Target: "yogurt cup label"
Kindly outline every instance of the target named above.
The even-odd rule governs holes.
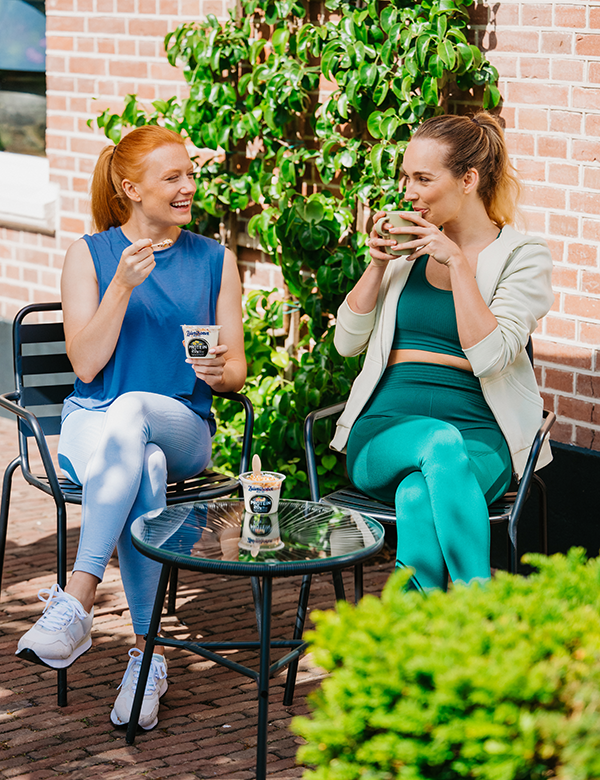
[[[185,349],[187,358],[212,358],[209,354],[209,350],[218,344],[220,326],[182,325]]]

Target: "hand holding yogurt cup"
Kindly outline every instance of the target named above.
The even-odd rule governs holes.
[[[183,335],[183,342],[186,354],[186,362],[191,365],[198,378],[203,380],[211,387],[218,385],[222,381],[225,362],[224,356],[229,349],[225,344],[218,345],[220,325],[182,325]]]

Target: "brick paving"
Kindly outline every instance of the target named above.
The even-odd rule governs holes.
[[[121,586],[116,559],[112,560],[97,595],[92,648],[68,672],[68,706],[60,709],[56,703],[56,674],[46,668],[23,662],[14,656],[18,638],[41,613],[36,591],[55,582],[55,521],[53,500],[26,484],[19,475],[14,479],[0,610],[0,777],[12,780],[40,780],[67,775],[74,780],[100,777],[113,779],[214,778],[221,780],[251,780],[254,776],[257,703],[255,684],[246,678],[185,651],[169,650],[169,689],[162,699],[159,724],[152,732],[139,732],[134,746],[126,746],[124,729],[114,727],[108,718],[126,663],[132,634],[129,614]],[[174,637],[257,638],[249,581],[242,578],[229,578],[180,572],[177,615],[164,618],[164,630]],[[307,655],[302,659],[293,707],[282,706],[284,674],[272,680],[268,743],[268,777],[273,780],[300,778],[304,769],[294,762],[300,740],[288,730],[293,716],[307,713],[306,698],[324,676]],[[273,636],[290,636],[299,585],[297,578],[281,578],[274,582]],[[365,569],[365,592],[379,593],[394,563],[384,554]],[[2,470],[17,452],[15,422],[0,417],[0,466]],[[309,609],[333,607],[334,595],[329,575],[314,577]],[[76,550],[80,516],[79,507],[73,506],[69,510],[68,552],[71,563]],[[257,668],[257,656],[240,652],[237,658]],[[351,573],[344,574],[348,596],[352,595]]]

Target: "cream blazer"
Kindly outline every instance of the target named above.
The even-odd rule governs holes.
[[[480,342],[464,351],[481,385],[484,397],[496,419],[509,447],[515,473],[522,475],[532,441],[541,424],[543,405],[531,363],[524,349],[538,322],[549,310],[554,300],[551,284],[552,260],[547,244],[542,238],[525,235],[506,225],[497,239],[480,253],[477,264],[476,281],[482,297],[496,318],[499,325]],[[383,278],[375,308],[368,314],[356,314],[345,300],[338,311],[334,340],[338,352],[344,356],[355,356],[367,349],[364,366],[353,384],[346,408],[338,421],[335,435],[329,447],[344,452],[351,428],[373,392],[387,365],[395,329],[398,299],[413,266],[400,257],[391,260]],[[546,465],[552,458],[549,442],[545,441],[536,468]]]

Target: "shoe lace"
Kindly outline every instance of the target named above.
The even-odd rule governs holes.
[[[144,693],[145,696],[153,694],[156,689],[158,681],[167,677],[167,669],[164,660],[159,660],[157,657],[153,656]],[[131,648],[128,653],[130,658],[134,660],[134,663],[129,665],[123,678],[121,684],[117,687],[120,689],[125,683],[129,675],[132,674],[132,689],[137,688],[143,654],[138,648]]]
[[[64,629],[73,622],[76,618],[83,619],[86,617],[86,613],[81,604],[76,600],[68,597],[57,583],[49,589],[45,588],[38,590],[38,598],[45,604],[42,616],[39,621],[39,626],[51,631],[58,631]]]

